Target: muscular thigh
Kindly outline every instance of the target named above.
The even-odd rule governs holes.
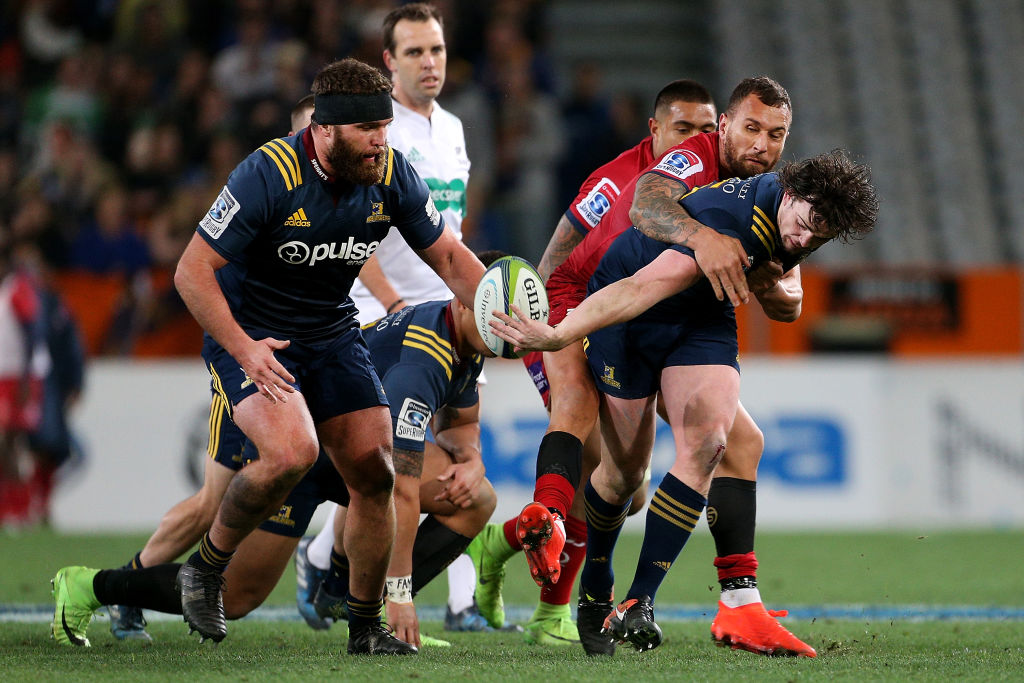
[[[669,420],[676,443],[677,453],[683,451],[695,451],[706,439],[710,430],[720,430],[723,440],[731,427],[736,413],[739,393],[739,375],[735,368],[728,365],[690,365],[665,368],[662,377],[662,391]]]
[[[392,425],[390,412],[386,406],[376,406],[336,416],[318,424],[317,429],[323,447],[349,486],[358,486],[360,477],[369,476],[382,466],[394,472],[391,460],[392,438]]]
[[[598,393],[589,369],[581,341],[556,352],[548,352],[543,354],[545,368],[550,389],[550,420],[549,431],[567,431],[583,441],[593,428],[597,417],[598,405]]]
[[[623,472],[641,472],[647,467],[653,447],[656,411],[656,396],[650,396],[640,399],[625,399],[607,395],[602,396],[600,416],[601,433],[604,446],[602,457]]]

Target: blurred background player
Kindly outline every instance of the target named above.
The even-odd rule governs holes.
[[[555,328],[534,320],[515,320],[496,310],[491,326],[500,337],[522,349],[558,349],[587,336],[587,360],[601,394],[602,426],[606,447],[585,491],[588,519],[621,520],[650,460],[658,392],[664,395],[677,458],[652,498],[634,580],[624,600],[605,615],[602,631],[619,642],[628,642],[639,650],[650,650],[662,642],[661,630],[654,620],[653,606],[656,592],[703,512],[713,471],[724,455],[739,398],[738,346],[733,305],[718,298],[697,266],[691,249],[650,238],[636,229],[622,233],[605,252],[589,284],[590,295]],[[776,259],[786,272],[820,246],[838,238],[846,243],[872,230],[879,205],[867,170],[839,150],[784,167],[781,171],[699,187],[682,199],[682,207],[706,226],[738,236],[754,267]],[[614,578],[610,560],[622,522],[588,526],[587,562],[581,580],[581,594],[611,602]],[[766,654],[816,655],[796,640],[802,648],[794,650],[780,644]],[[673,162],[668,154],[659,165]]]
[[[394,119],[388,131],[388,143],[403,154],[430,189],[433,200],[454,234],[461,239],[461,226],[466,213],[466,194],[470,165],[461,121],[436,101],[445,84],[447,59],[443,19],[437,9],[428,3],[411,3],[394,9],[383,19],[383,61],[392,76]],[[392,228],[368,262],[364,265],[351,292],[362,325],[412,304],[451,298],[452,292]],[[448,569],[449,593],[446,629],[461,631],[488,630],[487,622],[479,616],[473,597],[475,574],[472,561],[466,556],[458,558]],[[330,513],[327,524],[312,541],[301,541],[296,558],[299,581],[296,596],[300,611],[311,625],[318,622],[310,605],[317,588],[308,586],[306,561],[318,570],[327,571],[335,538],[335,512]]]
[[[212,398],[209,417],[210,435],[207,450],[210,457],[205,464],[203,485],[197,493],[173,506],[162,518],[158,527],[142,549],[129,560],[124,568],[137,569],[172,562],[195,545],[210,527],[226,490],[233,477],[246,461],[244,436],[231,420],[230,412],[222,397],[211,387]],[[151,639],[145,628],[146,624],[140,607],[109,605],[111,631],[117,639]],[[290,115],[290,135],[294,135],[309,125],[314,106],[314,95],[307,95],[295,104]]]
[[[395,438],[397,535],[387,586],[388,622],[401,640],[414,644],[445,645],[444,641],[422,638],[412,598],[458,556],[488,520],[495,506],[494,490],[483,474],[479,434],[479,403],[476,381],[486,356],[492,356],[477,331],[472,310],[453,299],[424,303],[393,314],[364,330],[368,345],[390,399]],[[330,499],[344,508],[349,501],[345,483],[322,450],[316,463],[293,490],[279,510],[243,541],[225,573],[225,614],[228,619],[240,618],[260,605],[274,587],[319,504]],[[59,645],[88,646],[87,629],[96,608],[116,601],[140,612],[144,608],[180,614],[181,601],[174,581],[181,564],[159,564],[145,569],[91,570],[84,567],[63,567],[54,578],[55,613],[51,631]],[[343,553],[332,556],[332,570],[317,595],[317,607],[326,619],[347,619],[348,559]],[[227,462],[238,452],[243,465],[258,456],[241,431],[226,419],[222,422],[211,420],[211,446],[223,450]],[[434,415],[436,443],[425,441],[426,425]],[[480,254],[486,264],[494,260],[501,252]],[[420,511],[427,515],[420,524]]]
[[[576,198],[559,220],[538,267],[538,272],[546,282],[551,273],[598,224],[618,198],[623,187],[669,148],[696,134],[715,130],[717,114],[710,92],[696,80],[680,79],[664,86],[654,100],[653,114],[648,121],[649,135],[638,144],[592,172],[580,188]],[[547,645],[571,645],[580,642],[569,606],[576,575],[583,561],[586,530],[581,497],[575,497],[571,508],[563,508],[566,540],[561,552],[561,577],[557,583],[548,582],[543,585],[538,606],[525,628],[527,642]],[[489,525],[470,547],[469,552],[477,568],[476,596],[482,613],[493,626],[500,627],[505,622],[501,595],[505,561],[523,548],[516,531],[518,515],[499,525]],[[546,457],[550,448],[576,449],[579,441],[585,440],[582,450],[584,480],[600,460],[600,437],[597,429],[578,439],[554,412],[537,458]],[[522,358],[546,406],[550,409],[549,383],[541,352],[531,352]]]

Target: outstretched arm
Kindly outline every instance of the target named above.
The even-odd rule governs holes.
[[[518,319],[514,319],[498,311],[492,313],[498,319],[488,322],[494,333],[520,350],[554,351],[563,348],[596,330],[629,320],[644,312],[656,303],[693,285],[701,277],[693,258],[669,248],[635,274],[604,287],[588,297],[555,328],[531,319],[513,306]]]
[[[557,224],[538,266],[538,272],[543,282],[546,282],[553,271],[566,260],[574,248],[584,239],[584,235],[579,232],[563,213]]]
[[[473,309],[476,288],[486,269],[475,255],[454,233],[450,228],[446,227],[440,237],[430,246],[417,252],[420,256],[438,275],[467,308]]]
[[[735,307],[747,301],[749,293],[743,269],[748,264],[747,255],[739,240],[714,231],[691,217],[678,202],[690,190],[685,184],[656,173],[645,173],[638,180],[629,216],[634,225],[646,235],[663,242],[677,244],[693,249],[697,264],[707,277],[718,299],[722,301],[724,293]]]

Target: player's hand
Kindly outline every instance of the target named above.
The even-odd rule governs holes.
[[[414,603],[396,603],[386,600],[386,621],[394,630],[394,635],[400,639],[417,647],[421,647],[418,619],[415,608]]]
[[[287,401],[287,394],[296,392],[290,383],[296,380],[275,357],[274,351],[287,348],[291,342],[287,340],[279,340],[269,337],[250,343],[243,353],[235,357],[248,377],[254,382],[261,394],[274,403]]]
[[[442,485],[442,491],[433,499],[438,502],[448,501],[457,508],[468,508],[474,503],[474,494],[484,476],[485,468],[482,462],[476,459],[465,462],[452,464],[441,474],[436,478]]]
[[[749,292],[744,269],[749,264],[746,252],[738,239],[717,232],[709,228],[704,228],[692,235],[689,240],[696,262],[711,284],[718,300],[723,300],[723,294],[735,306],[748,302]]]
[[[757,296],[769,291],[775,287],[784,274],[782,266],[779,262],[773,260],[764,262],[757,267],[747,272],[746,277],[750,291]]]
[[[554,351],[559,350],[567,345],[560,340],[557,330],[543,322],[532,320],[514,305],[510,307],[519,319],[513,318],[497,310],[492,311],[493,318],[488,322],[492,332],[505,341],[514,345],[516,351]]]

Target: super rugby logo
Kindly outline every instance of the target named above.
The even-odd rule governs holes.
[[[207,213],[200,222],[200,227],[215,240],[219,238],[234,216],[240,210],[240,205],[225,185]]]
[[[357,243],[351,236],[348,241],[339,245],[335,242],[318,244],[312,247],[300,241],[293,241],[282,244],[277,251],[279,258],[291,265],[300,265],[307,264],[311,267],[319,261],[334,260],[346,260],[349,264],[363,263],[373,254],[379,245],[379,241],[373,241],[369,243]]]
[[[695,153],[689,150],[678,150],[665,155],[655,167],[656,170],[664,172],[678,179],[684,179],[697,173],[703,170],[703,163],[701,158]]]
[[[596,226],[611,207],[620,194],[620,190],[614,182],[607,178],[602,178],[588,194],[585,198],[576,205],[576,209],[591,228]]]
[[[407,397],[402,406],[396,425],[395,437],[424,442],[427,425],[431,417],[431,410],[426,404]]]

